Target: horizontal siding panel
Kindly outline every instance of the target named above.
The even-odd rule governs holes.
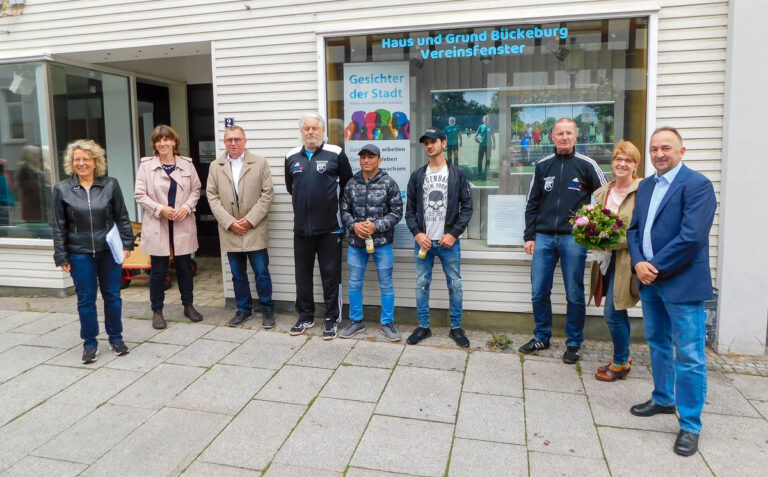
[[[720,39],[711,39],[689,40],[681,40],[669,42],[663,42],[659,44],[659,52],[677,52],[686,51],[684,52],[703,50],[711,50],[726,49],[726,38]]]
[[[698,95],[686,96],[682,95],[672,96],[661,96],[657,98],[657,107],[661,108],[668,107],[703,105],[723,105],[723,94],[711,94],[709,95]]]
[[[680,96],[685,95],[689,97],[693,97],[699,95],[707,95],[724,94],[724,83],[704,83],[700,82],[697,84],[669,85],[660,85],[658,88],[658,93],[657,97],[661,98],[669,96]]]
[[[726,53],[725,49],[715,49],[711,50],[685,51],[686,52],[675,51],[660,51],[658,55],[658,60],[659,64],[672,63],[704,62],[709,61],[725,61],[726,57]]]
[[[660,63],[658,66],[658,73],[659,77],[664,77],[671,75],[692,73],[725,72],[725,61],[723,57],[723,60],[717,61],[708,61],[694,62],[690,61],[678,63],[670,62]]]
[[[722,92],[724,87],[723,84],[725,80],[725,71],[715,71],[713,72],[682,72],[674,74],[667,74],[659,75],[657,85],[666,87],[672,85],[686,85],[686,87],[698,84],[717,84],[720,88],[720,92]]]
[[[688,28],[680,28],[677,24],[675,29],[664,29],[659,32],[659,41],[664,42],[678,42],[694,40],[713,39],[720,41],[726,37],[727,27],[726,23],[719,26]]]
[[[674,108],[664,109],[657,109],[656,115],[658,120],[670,118],[690,117],[694,118],[704,116],[711,117],[715,116],[722,117],[724,109],[722,104],[716,104],[703,106],[699,105],[685,106],[678,105]]]

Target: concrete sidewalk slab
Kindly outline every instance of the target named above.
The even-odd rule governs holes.
[[[330,341],[325,341],[316,337],[307,341],[303,346],[287,363],[296,366],[304,366],[330,369],[334,369],[340,365],[353,347],[354,347],[357,341],[353,340],[334,339]]]
[[[59,349],[25,345],[20,345],[0,353],[0,383],[4,382],[46,361],[62,352],[63,351]]]
[[[524,376],[526,388],[558,392],[584,394],[584,389],[582,385],[580,377],[575,366],[568,366],[563,363],[555,361],[536,359],[526,359],[523,363]]]
[[[154,411],[140,408],[108,404],[95,410],[35,451],[34,455],[47,458],[78,462],[85,464],[93,463],[142,424],[153,415]]]
[[[456,437],[452,449],[448,477],[502,476],[528,476],[527,452],[525,446],[521,446],[492,442],[464,439]]]
[[[125,439],[119,443],[86,470],[83,475],[88,476],[101,476],[111,474],[116,471],[125,476],[176,475],[188,466],[191,462],[226,424],[229,419],[226,415],[169,408],[164,408],[154,415]]]
[[[521,398],[469,393],[462,393],[455,433],[456,437],[521,445],[525,446],[525,424],[524,405]]]
[[[131,349],[130,354],[121,357],[108,363],[105,367],[135,371],[148,372],[184,348],[182,346],[145,342]]]
[[[351,461],[351,465],[363,468],[422,476],[440,476],[445,474],[452,441],[453,426],[449,424],[394,417],[374,415]]]
[[[252,469],[263,469],[271,462],[275,455],[306,410],[304,406],[266,401],[252,400],[230,423],[197,460],[208,462]]]
[[[352,365],[361,366],[385,368],[390,369],[394,367],[403,352],[405,345],[399,343],[379,342],[375,342],[364,340],[359,340],[355,346],[346,357],[344,362]]]
[[[278,370],[300,349],[306,340],[303,336],[293,337],[280,333],[261,331],[244,342],[221,362],[227,364]]]
[[[585,396],[583,395],[534,390],[525,390],[527,437],[529,450],[567,455],[601,458],[602,453],[589,407]]]
[[[219,341],[201,338],[195,341],[173,356],[165,362],[187,366],[208,367],[212,366],[233,351],[238,345],[238,343],[226,341]]]
[[[213,325],[202,323],[173,323],[166,329],[150,338],[149,341],[157,343],[161,343],[179,345],[189,345],[210,331],[214,329]]]
[[[68,386],[87,375],[89,371],[78,369],[41,365],[5,383],[0,386],[0,426],[4,426],[12,420],[46,400]],[[6,428],[0,427],[0,432]]]
[[[459,397],[461,388],[462,374],[457,372],[422,368],[403,367],[397,366],[376,408],[376,413],[391,416],[442,422],[455,423]]]
[[[159,410],[206,371],[202,368],[181,366],[168,364],[162,364],[144,375],[110,400],[110,403],[154,410]]]
[[[95,408],[104,403],[135,381],[144,376],[140,372],[103,368],[96,370],[51,398],[50,402],[65,404],[72,404]]]
[[[330,377],[333,371],[327,369],[313,368],[285,365],[255,397],[258,399],[304,405],[308,405],[314,398]]]
[[[91,408],[62,404],[44,403],[10,423],[0,428],[0,472],[23,458],[32,451],[75,423],[88,414]]]
[[[761,417],[755,409],[743,395],[723,373],[714,371],[716,372],[709,372],[707,378],[707,394],[703,412],[712,413],[751,417]],[[763,397],[768,400],[768,394]]]
[[[519,356],[515,354],[503,354],[483,352],[472,352],[470,356],[466,371],[463,391],[468,392],[490,394],[517,397],[523,397],[522,374],[522,369]]]
[[[609,426],[672,432],[676,433],[679,429],[678,421],[676,415],[660,414],[649,417],[641,417],[635,416],[630,413],[631,406],[647,401],[651,396],[653,385],[650,380],[640,379],[630,379],[611,382],[601,382],[590,376],[585,378],[583,383],[589,397],[590,406],[596,424]]]
[[[573,475],[575,471],[580,475],[595,477],[609,477],[610,475],[605,460],[601,458],[592,458],[537,452],[531,452],[528,454],[530,467],[530,477],[564,476]]]
[[[464,372],[468,356],[467,352],[455,348],[451,349],[436,348],[427,346],[407,346],[400,357],[399,365]]]
[[[391,371],[387,369],[363,367],[357,366],[340,366],[335,372],[323,389],[319,396],[332,398],[353,400],[371,402],[376,404],[390,376]]]
[[[674,475],[690,477],[711,477],[712,473],[701,458],[701,454],[697,453],[689,457],[680,457],[672,451],[677,433],[671,433],[607,427],[600,427],[598,430],[609,468],[613,476],[656,475]]]
[[[768,469],[768,422],[761,418],[708,414],[702,416],[704,433],[700,439],[700,453],[717,476],[750,476],[764,475]]]
[[[316,399],[278,453],[274,458],[274,462],[316,469],[343,472],[347,465],[366,427],[375,404],[326,398],[321,397]]]
[[[167,404],[167,406],[223,414],[234,415],[238,413],[256,393],[273,375],[273,371],[261,369],[239,367],[220,364],[216,364]]]
[[[86,465],[58,460],[53,460],[32,456],[28,456],[19,461],[3,473],[4,477],[54,476],[61,477],[73,477],[80,474],[86,467]]]
[[[196,461],[189,466],[183,474],[184,477],[209,477],[213,476],[220,477],[258,477],[263,475],[258,471],[241,468]]]

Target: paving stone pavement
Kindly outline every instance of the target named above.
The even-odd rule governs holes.
[[[629,415],[628,406],[647,399],[652,388],[647,346],[632,344],[633,368],[627,380],[606,384],[593,379],[596,367],[610,361],[611,343],[587,341],[583,360],[576,366],[562,364],[563,340],[553,339],[553,347],[535,356],[519,356],[514,350],[529,337],[512,334],[513,349],[501,352],[488,349],[489,332],[468,330],[473,346],[468,352],[447,344],[447,330],[435,329],[436,336],[415,347],[386,341],[375,332],[358,339],[323,341],[317,326],[305,336],[290,337],[287,332],[295,317],[279,314],[275,330],[261,330],[259,319],[249,320],[241,330],[224,326],[232,312],[215,303],[207,305],[203,323],[185,322],[171,303],[169,327],[162,332],[152,329],[145,297],[133,285],[128,296],[140,302],[124,301],[124,337],[133,351],[125,357],[114,357],[102,335],[97,363],[81,365],[75,298],[0,298],[0,476],[138,475],[143,476],[420,476],[551,475],[640,476],[673,475],[700,476],[762,475],[768,467],[768,357],[720,356],[708,350],[709,382],[699,453],[686,459],[673,454],[672,447],[678,427],[675,416],[661,415],[645,419]]]

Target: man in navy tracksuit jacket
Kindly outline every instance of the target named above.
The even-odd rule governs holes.
[[[566,293],[567,302],[566,319],[566,350],[563,356],[564,363],[573,364],[581,358],[580,346],[583,341],[583,330],[585,322],[584,272],[587,250],[575,242],[571,234],[572,226],[569,221],[574,212],[591,201],[592,193],[607,182],[599,166],[593,159],[575,152],[575,143],[578,135],[576,122],[567,118],[561,118],[555,124],[551,136],[557,152],[538,161],[531,181],[525,213],[526,225],[524,235],[526,253],[533,255],[531,273],[533,314],[536,324],[534,338],[519,348],[520,352],[528,354],[548,348],[551,335],[552,319],[552,310],[550,297],[555,267],[560,259]]]
[[[325,124],[322,118],[314,113],[307,113],[299,120],[300,131],[304,144],[289,151],[285,159],[285,177],[287,192],[291,194],[294,213],[294,251],[296,294],[295,308],[298,315],[298,321],[290,330],[290,335],[298,335],[314,325],[313,269],[316,255],[319,263],[325,306],[325,328],[322,339],[330,340],[336,337],[337,325],[341,318],[341,260],[343,227],[341,222],[339,208],[339,197],[352,173],[348,159],[341,147],[324,143]]]

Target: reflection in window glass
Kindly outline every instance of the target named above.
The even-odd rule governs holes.
[[[21,237],[50,238],[51,198],[51,189],[54,179],[52,157],[41,123],[41,107],[45,104],[42,95],[42,65],[38,63],[0,65],[0,237]]]
[[[357,139],[344,132],[355,125],[351,113],[364,109],[360,104],[370,97],[372,83],[378,84],[379,94],[388,95],[400,88],[409,100],[410,111],[402,111],[409,118],[410,135],[409,152],[411,172],[428,161],[417,140],[423,130],[430,126],[442,127],[449,134],[447,157],[463,168],[471,181],[475,211],[461,248],[465,249],[489,249],[493,247],[522,245],[522,223],[517,226],[536,160],[554,151],[549,135],[555,120],[564,116],[575,120],[578,126],[577,151],[592,157],[609,173],[611,149],[618,140],[628,139],[644,152],[646,113],[647,18],[575,21],[530,25],[509,25],[365,35],[328,39],[326,45],[329,142],[347,147]],[[380,96],[376,101],[369,101],[371,111],[390,110],[398,100]],[[360,122],[358,128],[382,130],[380,115],[374,122]],[[406,70],[408,78],[400,84],[387,81],[389,72],[397,75]],[[356,84],[347,84],[354,72]],[[376,140],[387,140],[383,135],[375,135]],[[386,126],[392,127],[390,115]],[[379,66],[367,69],[361,65]]]

